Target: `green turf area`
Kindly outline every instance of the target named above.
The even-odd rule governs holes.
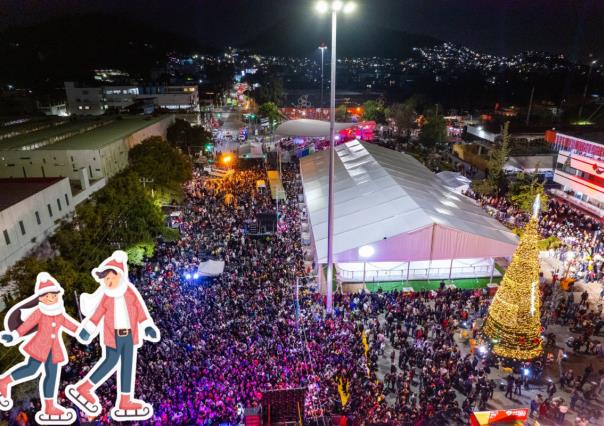
[[[384,291],[402,290],[405,287],[412,287],[414,291],[431,290],[437,290],[441,280],[417,280],[402,283],[401,281],[388,281],[372,283],[367,283],[367,287],[369,291],[374,292],[380,289]],[[489,283],[490,279],[488,276],[483,278],[461,279],[456,279],[452,280],[452,284],[461,289],[471,289],[484,288]],[[493,282],[498,284],[501,280],[501,277],[493,277]],[[449,284],[448,280],[444,281]]]
[[[67,149],[78,150],[100,149],[108,145],[117,140],[122,139],[144,128],[152,125],[166,118],[167,115],[154,117],[142,117],[117,119],[109,124],[98,128],[69,138],[42,148],[48,150],[63,150]]]

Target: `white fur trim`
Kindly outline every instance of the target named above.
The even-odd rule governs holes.
[[[155,327],[155,326],[154,322],[150,319],[147,319],[140,324],[143,330],[148,327]]]
[[[18,338],[19,340],[20,336],[18,332],[16,331],[18,330],[14,330],[10,332],[10,334],[13,338],[13,342],[15,342]]]
[[[119,250],[113,252],[112,257],[115,260],[121,263],[127,263],[128,257],[127,253],[123,251]]]
[[[46,281],[53,280],[53,277],[47,272],[40,272],[37,276],[37,281],[40,282]]]
[[[85,330],[92,336],[94,332],[95,332],[97,327],[95,326],[93,322],[88,319],[86,319],[82,324],[82,328]]]

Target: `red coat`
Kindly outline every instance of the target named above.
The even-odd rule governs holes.
[[[23,346],[23,351],[36,360],[42,363],[46,362],[50,352],[52,355],[52,363],[57,364],[66,361],[66,352],[63,341],[61,337],[61,329],[65,328],[75,333],[79,325],[66,313],[50,316],[42,313],[40,309],[36,309],[16,330],[19,336],[23,336],[34,327],[39,327],[31,339]]]
[[[116,348],[115,329],[115,315],[114,311],[115,305],[115,299],[104,294],[100,303],[93,315],[90,318],[90,320],[96,327],[103,318],[103,336],[105,345],[114,349]],[[139,324],[149,320],[146,310],[140,297],[137,291],[133,290],[131,284],[128,284],[128,288],[124,296],[128,312],[129,322],[130,322],[133,342],[135,346],[139,345]]]

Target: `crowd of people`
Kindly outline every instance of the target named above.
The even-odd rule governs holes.
[[[560,246],[550,250],[552,255],[556,257],[565,264],[565,271],[558,271],[558,276],[567,272],[576,278],[583,279],[587,282],[600,281],[604,276],[604,238],[600,222],[596,219],[553,198],[548,201],[548,208],[540,213],[539,231],[543,238],[555,237],[561,242]],[[470,190],[465,195],[472,197],[496,219],[512,228],[522,228],[529,221],[529,215],[504,197],[483,196]]]
[[[463,353],[454,335],[486,315],[489,300],[482,291],[441,289],[437,292],[405,294],[399,292],[335,295],[333,316],[325,313],[323,296],[309,287],[300,231],[306,213],[298,197],[302,190],[296,163],[284,166],[282,178],[288,199],[279,203],[278,212],[269,190],[257,186],[257,180],[267,180],[263,164],[234,172],[221,179],[212,179],[196,171],[187,186],[178,222],[181,237],[175,242],[158,240],[153,256],[131,271],[131,281],[136,284],[164,338],[157,345],[145,344],[139,352],[136,396],[154,405],[155,414],[148,424],[199,425],[236,424],[242,420],[244,408],[259,406],[265,391],[295,388],[306,388],[305,414],[308,418],[339,414],[351,425],[443,425],[454,420],[465,421],[473,409],[485,409],[497,386],[489,377],[491,366],[480,352]],[[555,235],[577,251],[591,255],[596,280],[603,274],[595,255],[604,250],[597,223],[552,200],[548,210],[542,213],[539,230],[546,236]],[[604,325],[586,304],[559,298],[544,286],[544,325],[566,323],[582,331],[581,343],[574,342],[577,351],[584,349],[596,354],[603,349],[588,342]],[[74,343],[70,349],[70,363],[65,367],[61,389],[83,377],[99,355],[97,346],[84,347]],[[477,201],[493,210],[497,218],[520,227],[529,218],[501,199],[481,198]],[[116,393],[113,379],[98,389],[104,411],[96,420],[103,425],[112,422],[108,413]],[[224,273],[215,278],[199,278],[195,273],[201,263],[209,259],[225,261]],[[561,385],[581,389],[590,374],[575,375],[571,373],[561,374]],[[253,234],[260,229],[259,215],[276,215],[278,232]],[[523,382],[518,374],[509,381],[514,392]],[[379,363],[390,360],[388,373],[382,375]],[[555,392],[542,402],[553,405]]]

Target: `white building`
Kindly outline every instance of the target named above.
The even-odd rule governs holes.
[[[598,133],[579,135],[556,133],[553,143],[559,152],[556,163],[556,169],[554,175],[554,181],[562,185],[562,190],[551,190],[555,195],[589,212],[598,217],[604,217],[604,133]]]
[[[70,219],[77,205],[84,201],[93,193],[105,186],[107,179],[100,179],[91,185],[88,180],[87,169],[82,169],[80,175],[80,185],[73,185],[67,177],[40,178],[0,178],[0,274],[2,274],[15,263],[50,236],[64,219]]]
[[[76,204],[73,199],[69,179],[65,178],[34,178],[24,179],[0,179],[0,274],[4,273],[6,270],[54,232],[61,220],[69,216],[73,213]]]
[[[72,82],[65,82],[66,95],[68,108],[67,109],[69,114],[76,115],[100,115],[105,113],[107,106],[103,93],[102,87],[78,87]]]
[[[65,82],[65,86],[68,108],[68,113],[76,115],[102,115],[109,109],[121,110],[134,104],[140,100],[152,98],[156,108],[180,111],[199,111],[199,95],[197,86],[193,85],[167,86],[153,86],[141,87],[134,85],[87,87],[78,87],[72,82]]]
[[[89,179],[94,181],[115,175],[128,166],[128,151],[134,146],[139,144],[145,139],[152,136],[166,137],[167,129],[174,121],[173,114],[154,117],[106,117],[101,121],[86,119],[9,138],[0,140],[0,177],[24,178],[35,177],[67,177],[73,181],[81,181],[81,169],[86,169]]]

